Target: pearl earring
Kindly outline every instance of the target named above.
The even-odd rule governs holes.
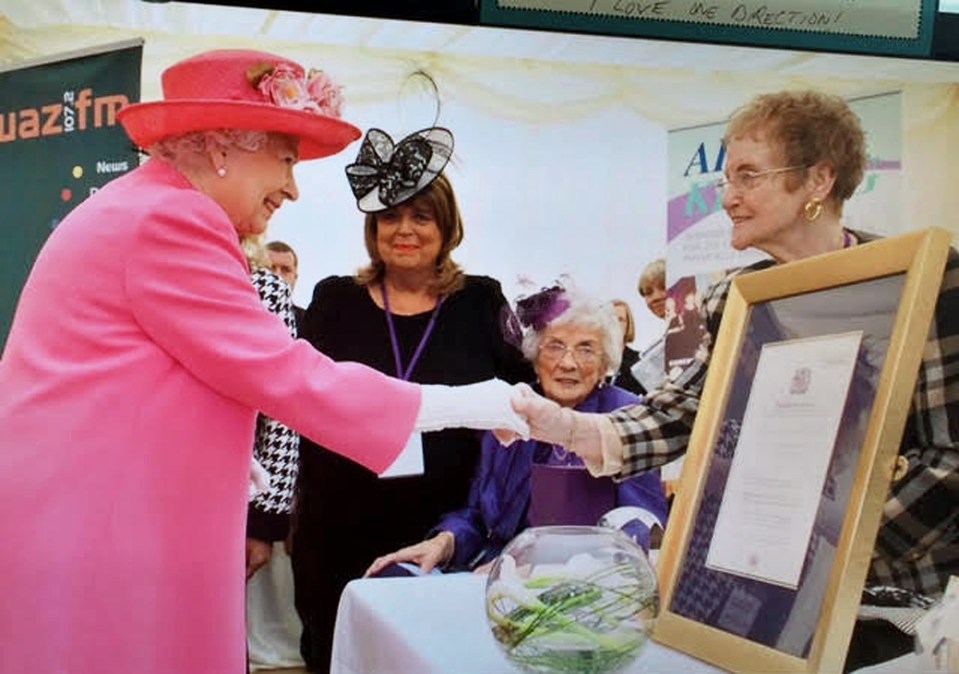
[[[225,177],[227,174],[227,169],[224,167],[219,167],[216,171],[217,175],[221,178]]]

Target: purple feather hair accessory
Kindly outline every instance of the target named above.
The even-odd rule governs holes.
[[[522,326],[531,328],[538,332],[542,330],[569,308],[570,302],[563,287],[556,285],[517,301],[516,308],[516,316]]]

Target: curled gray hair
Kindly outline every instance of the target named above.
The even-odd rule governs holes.
[[[235,147],[242,150],[254,152],[265,146],[268,140],[268,133],[263,131],[232,129],[197,131],[162,139],[149,148],[148,152],[151,156],[161,158],[175,164],[182,163],[195,163],[197,158],[201,156],[211,148],[222,148]]]
[[[538,331],[531,328],[525,331],[522,342],[522,353],[531,362],[535,362],[544,332],[550,327],[570,325],[591,328],[599,328],[602,335],[603,361],[605,375],[610,376],[617,372],[621,363],[623,348],[623,331],[612,302],[603,302],[566,290],[566,299],[571,303],[568,308]]]

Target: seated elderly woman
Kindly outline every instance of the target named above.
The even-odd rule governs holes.
[[[576,502],[564,502],[565,515],[553,509],[547,490],[536,489],[537,466],[584,466],[580,458],[554,444],[532,440],[504,447],[488,432],[482,442],[481,462],[465,508],[445,515],[426,540],[376,559],[365,575],[391,575],[392,565],[403,562],[416,563],[425,574],[440,565],[449,570],[475,569],[492,561],[512,538],[532,523],[599,523],[619,528],[645,549],[665,525],[668,510],[658,471],[651,471],[617,484],[608,478],[590,478],[584,469],[574,472],[585,479],[568,483]],[[554,286],[517,303],[517,317],[525,329],[522,341],[523,354],[533,363],[541,393],[561,406],[586,412],[612,411],[639,401],[637,396],[615,386],[603,385],[604,378],[617,370],[622,350],[622,331],[611,304],[601,304]],[[608,486],[608,508],[590,513],[603,499],[597,497],[595,485]],[[542,521],[530,521],[533,512],[541,513]],[[562,522],[555,518],[570,518]]]

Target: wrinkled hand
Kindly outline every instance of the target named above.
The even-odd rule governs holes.
[[[391,564],[402,562],[409,562],[417,564],[425,575],[429,573],[437,566],[445,563],[453,556],[455,540],[451,532],[443,531],[430,539],[377,558],[365,572],[363,577],[368,577],[377,573]]]
[[[258,570],[269,562],[272,554],[272,544],[268,542],[252,538],[246,538],[246,579],[249,580]]]
[[[568,439],[573,420],[573,413],[555,402],[537,394],[526,383],[515,384],[512,402],[514,410],[526,419],[529,429],[529,437],[551,443],[562,444]],[[493,431],[498,441],[507,446],[522,436],[507,429],[500,428]]]

